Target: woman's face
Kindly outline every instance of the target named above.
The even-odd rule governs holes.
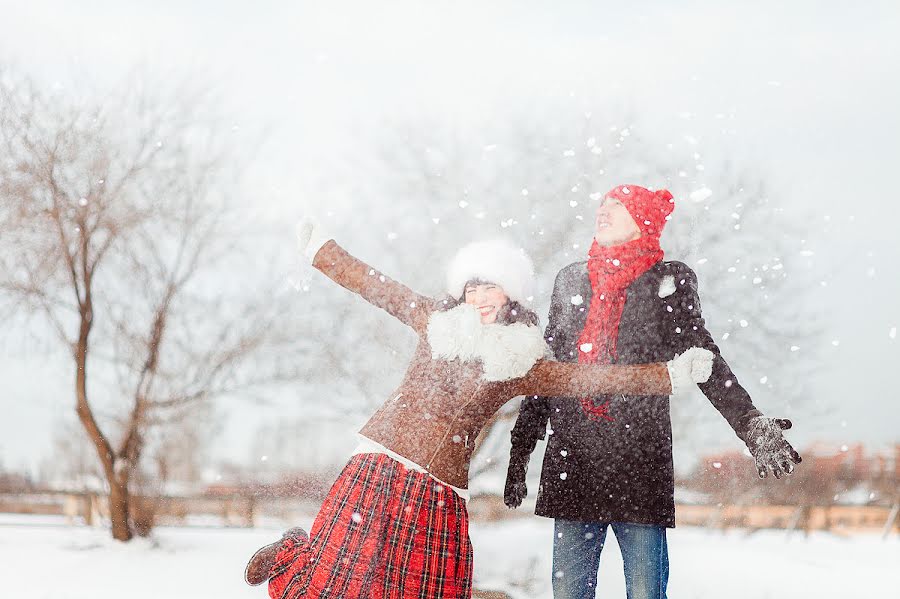
[[[490,324],[495,322],[500,310],[508,301],[508,297],[500,286],[490,283],[469,283],[465,289],[465,302],[475,307],[479,313],[483,324]]]

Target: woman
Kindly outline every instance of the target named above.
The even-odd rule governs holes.
[[[505,243],[474,243],[458,253],[448,273],[448,291],[455,299],[436,300],[417,294],[353,257],[309,222],[298,229],[301,248],[314,267],[336,282],[384,310],[414,330],[420,339],[401,385],[360,431],[361,443],[325,499],[308,536],[302,529],[292,529],[280,540],[259,550],[251,559],[244,576],[251,585],[269,580],[269,595],[274,599],[305,597],[443,597],[464,598],[471,597],[472,557],[466,508],[468,468],[476,437],[484,424],[507,401],[522,394],[577,397],[614,393],[665,396],[709,377],[711,353],[695,348],[668,363],[596,366],[546,360],[548,350],[534,313],[526,308],[532,275],[531,263],[525,255]]]

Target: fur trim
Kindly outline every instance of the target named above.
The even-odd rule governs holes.
[[[427,337],[432,350],[432,357],[436,359],[451,359],[458,358],[463,361],[469,361],[475,359],[483,328],[477,310],[467,304],[461,304],[449,310],[432,312],[427,327]]]
[[[427,335],[434,359],[471,361],[479,360],[483,367],[483,378],[488,381],[501,381],[522,377],[529,371],[536,361],[549,355],[549,351],[540,328],[522,323],[507,325],[496,324],[482,325],[477,309],[467,304],[461,304],[449,310],[433,312],[429,319]]]
[[[674,278],[675,277],[671,275],[667,275],[662,278],[659,286],[658,295],[661,299],[669,296],[675,293],[676,289]]]
[[[508,298],[529,306],[532,300],[534,272],[532,262],[522,249],[503,239],[470,243],[459,250],[449,265],[447,273],[447,293],[453,297],[460,297],[464,291],[465,284],[472,279],[479,279],[492,282],[502,287]]]

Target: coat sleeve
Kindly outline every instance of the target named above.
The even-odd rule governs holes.
[[[669,298],[667,305],[671,307],[673,319],[666,334],[673,348],[680,353],[692,347],[702,347],[711,351],[714,356],[712,374],[707,382],[698,385],[701,390],[710,402],[722,415],[740,438],[744,438],[750,418],[762,415],[754,406],[749,395],[741,385],[725,360],[706,327],[702,315],[696,274],[688,267],[680,263],[675,263],[678,267],[673,274],[676,291]]]
[[[429,316],[433,309],[434,301],[430,298],[416,293],[404,285],[387,277],[346,251],[333,240],[328,240],[316,253],[313,260],[313,266],[341,286],[357,294],[370,303],[380,308],[421,334],[426,330]]]
[[[519,414],[511,433],[511,440],[514,451],[525,451],[529,453],[536,447],[537,440],[545,438],[547,424],[550,414],[550,401],[548,397],[537,394],[526,394],[520,406]],[[547,326],[545,330],[544,338],[556,358],[559,359],[562,340],[560,335],[561,329],[562,301],[563,289],[566,285],[565,268],[556,277],[552,294]]]
[[[670,395],[672,391],[671,381],[666,364],[658,363],[627,365],[601,365],[539,360],[520,381],[518,385],[519,394],[538,395],[562,397],[593,397],[611,394],[622,394],[634,396],[649,396]]]

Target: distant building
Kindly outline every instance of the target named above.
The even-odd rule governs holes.
[[[686,490],[703,493],[713,502],[759,503],[817,505],[842,504],[871,504],[892,505],[900,501],[900,443],[885,447],[872,448],[860,443],[839,445],[834,443],[816,442],[801,450],[803,461],[791,476],[776,482],[758,480],[751,458],[737,450],[708,455],[703,458],[690,476],[680,481],[679,485]]]

